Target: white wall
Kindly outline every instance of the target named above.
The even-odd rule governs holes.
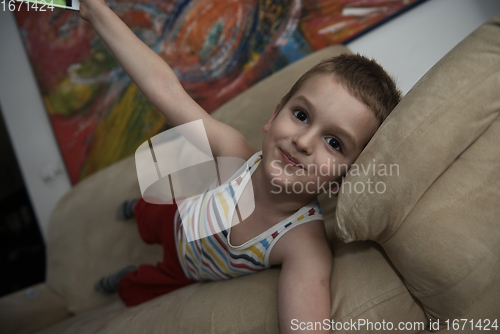
[[[50,215],[60,197],[70,189],[71,185],[68,177],[45,110],[37,83],[19,34],[13,12],[0,11],[0,105],[5,122],[24,180],[29,195],[43,235],[46,241],[47,227]],[[50,174],[53,169],[54,178],[45,181],[42,177],[42,173]]]
[[[59,199],[71,186],[48,120],[35,79],[19,36],[13,13],[0,11],[0,90],[0,103],[9,134],[11,137],[16,155],[43,234],[46,236],[48,221],[52,210]],[[500,12],[500,0],[429,0],[424,3],[359,38],[347,45],[354,51],[375,59],[395,77],[402,91],[406,93],[430,67],[467,35],[493,15]],[[53,177],[44,182],[42,175],[53,173]],[[64,171],[57,174],[57,170]]]
[[[429,0],[355,40],[347,45],[353,52],[358,52],[375,59],[395,78],[404,94],[441,58],[457,44],[470,33],[491,17],[500,12],[500,0]]]

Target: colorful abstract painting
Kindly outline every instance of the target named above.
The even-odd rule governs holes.
[[[186,90],[207,112],[211,112],[258,81],[309,53],[327,46],[345,42],[418,3],[423,0],[181,0],[110,0],[108,4],[132,30],[135,34],[171,65]],[[77,13],[56,8],[48,12],[16,11],[16,18],[39,85],[49,117],[71,180],[74,185],[87,176],[134,153],[138,146],[149,138],[168,128],[168,121],[152,106],[124,72],[107,48],[88,23],[82,20]]]

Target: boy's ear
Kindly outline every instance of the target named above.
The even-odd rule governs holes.
[[[272,123],[276,117],[280,110],[280,104],[278,104],[275,109],[270,119],[263,127],[263,131],[266,132],[268,131],[271,126]]]

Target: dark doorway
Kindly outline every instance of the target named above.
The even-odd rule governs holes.
[[[13,149],[4,121],[2,113],[0,111],[0,266],[2,273],[0,288],[0,296],[5,295],[41,282],[45,281],[45,248],[37,220],[32,207]]]

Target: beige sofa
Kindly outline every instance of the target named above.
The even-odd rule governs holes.
[[[321,201],[326,217],[325,223],[334,249],[334,264],[331,282],[332,296],[332,319],[337,322],[372,321],[372,327],[360,326],[350,331],[359,333],[388,332],[379,326],[393,324],[395,330],[402,321],[404,329],[390,332],[415,333],[439,329],[446,332],[446,320],[461,333],[480,331],[476,326],[479,319],[495,333],[493,320],[500,318],[500,122],[497,117],[500,110],[500,15],[477,30],[440,61],[407,95],[383,125],[355,163],[368,171],[348,174],[338,202],[322,196]],[[45,328],[42,333],[278,333],[276,290],[279,269],[275,268],[253,275],[228,281],[194,284],[136,307],[125,308],[116,296],[105,297],[93,292],[93,283],[100,277],[131,263],[154,263],[161,258],[161,248],[141,243],[134,224],[115,221],[115,207],[125,199],[140,195],[133,156],[86,179],[64,196],[53,213],[47,243],[48,265],[46,282],[0,299],[0,333],[27,333]],[[237,128],[258,148],[262,138],[261,127],[267,120],[279,99],[303,72],[321,59],[345,51],[344,47],[331,47],[316,53],[290,66],[251,88],[216,111],[213,116]],[[378,166],[399,165],[398,174],[383,176]],[[372,182],[372,194],[355,186]],[[425,323],[426,329],[413,327],[417,322]],[[382,181],[386,190],[381,185],[375,193],[373,186]],[[347,182],[354,186],[349,192]],[[339,333],[350,330],[333,330]]]

